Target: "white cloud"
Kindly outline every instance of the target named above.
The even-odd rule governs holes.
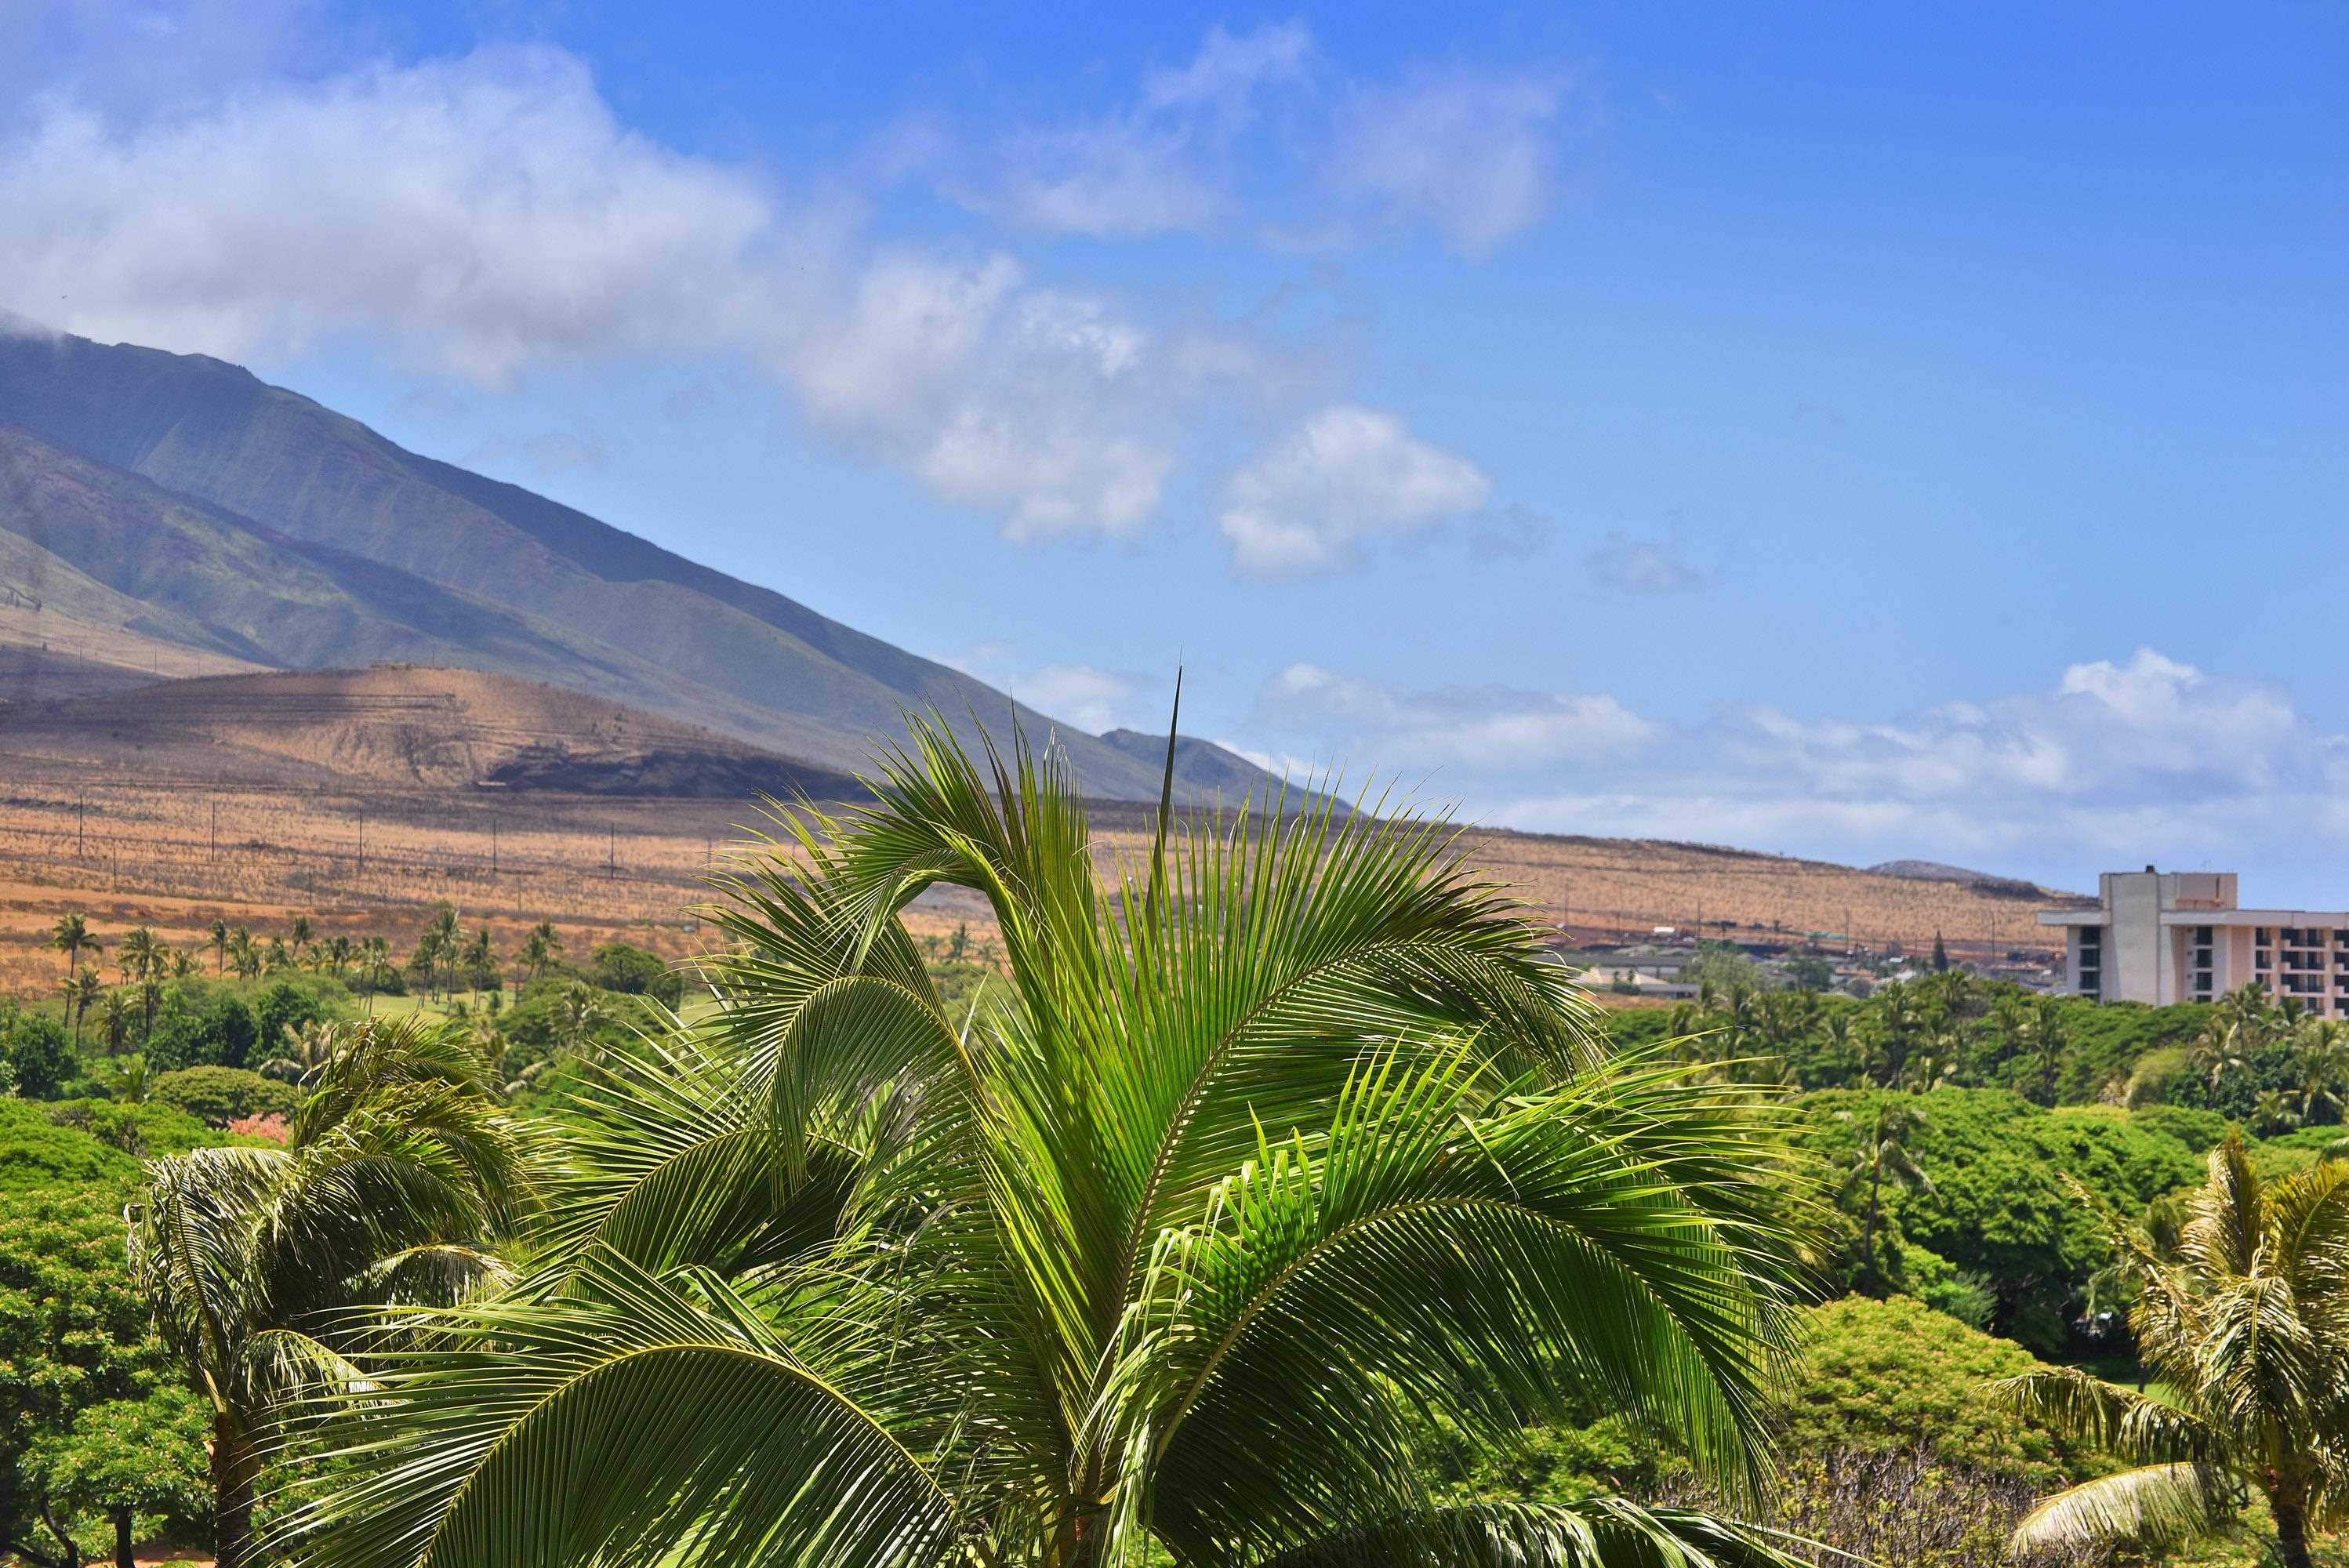
[[[895,175],[926,169],[944,195],[969,210],[1018,228],[1113,240],[1208,229],[1257,207],[1257,234],[1270,249],[1286,252],[1338,249],[1355,242],[1366,213],[1387,224],[1428,224],[1459,253],[1481,258],[1540,221],[1556,184],[1555,122],[1568,86],[1560,75],[1453,67],[1413,71],[1398,82],[1374,83],[1347,77],[1321,54],[1303,22],[1287,22],[1237,34],[1214,26],[1188,64],[1145,72],[1126,103],[1102,116],[1028,125],[1001,135],[953,130],[930,115],[903,121],[880,139],[875,165]],[[1277,168],[1288,177],[1275,218],[1247,200],[1251,168]]]
[[[1634,539],[1610,532],[1602,545],[1586,557],[1586,564],[1601,583],[1629,593],[1665,593],[1693,587],[1702,581],[1701,574],[1658,542]]]
[[[854,453],[904,469],[943,500],[1001,515],[1014,538],[1136,528],[1156,511],[1188,425],[1203,412],[1315,375],[1274,344],[1215,328],[1145,326],[1109,298],[1030,284],[1013,257],[869,246],[852,204],[792,201],[745,168],[679,154],[619,123],[581,60],[558,49],[535,46],[238,89],[214,105],[129,121],[58,97],[0,149],[0,294],[71,331],[234,357],[289,354],[345,335],[391,344],[416,367],[499,387],[545,363],[709,354],[740,357],[784,381],[817,430]]]
[[[2148,648],[2124,660],[2075,663],[2044,689],[1938,707],[1896,719],[1795,718],[1770,708],[1749,709],[1687,727],[1653,724],[1607,695],[1552,695],[1485,688],[1411,692],[1303,663],[1282,671],[1262,692],[1239,742],[1251,750],[1334,759],[1408,779],[1440,767],[1442,788],[1481,820],[1537,830],[1688,840],[1864,863],[1906,854],[2015,868],[2083,885],[2097,868],[2267,856],[2293,865],[2317,842],[2349,849],[2349,737],[2320,731],[2280,687],[2207,673]]]
[[[1502,76],[1455,69],[1417,76],[1392,88],[1359,88],[1350,94],[1336,125],[1338,153],[1332,175],[1340,188],[1379,202],[1392,221],[1426,222],[1463,254],[1481,258],[1538,221],[1547,210],[1555,179],[1551,129],[1567,86],[1557,77]]]
[[[1164,684],[1151,676],[1078,663],[1048,663],[1033,668],[1019,667],[1016,646],[1009,642],[993,639],[940,657],[944,664],[998,686],[1023,704],[1055,719],[1093,735],[1123,726],[1164,724],[1164,714],[1150,711]]]
[[[1456,766],[1475,774],[1510,773],[1558,765],[1584,765],[1638,754],[1661,731],[1609,696],[1518,692],[1498,687],[1453,688],[1415,692],[1336,673],[1308,662],[1289,665],[1269,683],[1257,702],[1257,720],[1279,734],[1302,736],[1330,756],[1343,753],[1378,767],[1418,770],[1433,766]]]
[[[1140,684],[1134,678],[1083,664],[1051,664],[1007,684],[1011,696],[1035,709],[1094,735],[1118,727],[1123,721],[1123,706],[1135,695]]]
[[[1329,406],[1236,472],[1228,481],[1220,527],[1235,547],[1235,563],[1245,573],[1269,576],[1302,574],[1345,565],[1356,558],[1361,540],[1373,535],[1406,533],[1475,512],[1486,503],[1492,488],[1486,475],[1466,459],[1413,437],[1397,416],[1350,404]]]
[[[1145,77],[1142,95],[1143,108],[1154,112],[1208,109],[1226,120],[1246,116],[1255,94],[1266,86],[1296,83],[1305,78],[1316,48],[1309,30],[1301,21],[1265,25],[1247,34],[1234,36],[1219,24],[1211,26],[1193,60],[1182,67],[1154,70]]]
[[[0,150],[0,288],[75,332],[225,354],[301,346],[351,329],[397,336],[433,366],[494,383],[539,357],[730,346],[754,331],[779,305],[779,276],[753,260],[777,222],[769,195],[741,173],[675,154],[617,124],[580,61],[557,50],[525,47],[238,92],[215,108],[137,124],[117,122],[73,100],[53,99],[35,125]]]
[[[1240,36],[1212,26],[1189,64],[1146,74],[1131,108],[1091,121],[1017,130],[988,144],[983,157],[959,157],[952,137],[929,135],[909,152],[900,132],[899,161],[938,161],[946,192],[963,205],[1016,227],[1104,238],[1131,238],[1209,226],[1232,210],[1230,153],[1236,138],[1249,123],[1259,94],[1303,81],[1314,51],[1311,36],[1302,23],[1269,24]]]

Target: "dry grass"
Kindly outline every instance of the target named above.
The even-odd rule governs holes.
[[[439,791],[342,792],[80,785],[67,771],[0,780],[0,990],[19,994],[53,985],[62,963],[46,945],[48,925],[66,909],[81,910],[108,944],[130,925],[149,924],[175,947],[203,949],[213,920],[274,933],[301,913],[323,934],[407,936],[435,901],[454,903],[468,924],[486,924],[509,953],[530,924],[552,918],[578,955],[603,940],[626,939],[675,958],[700,950],[708,933],[688,912],[757,815],[749,803]],[[1475,861],[1524,894],[1537,917],[1580,938],[1728,920],[1740,934],[1854,931],[1864,944],[1929,944],[1938,931],[1961,957],[1985,953],[1994,927],[2000,947],[2047,947],[2032,918],[2035,905],[1948,884],[1910,882],[1828,865],[1684,845],[1479,832],[1470,841]],[[1102,807],[1094,814],[1103,862],[1146,856],[1148,816],[1141,808]],[[943,934],[968,921],[977,937],[991,934],[984,903],[956,892],[928,898],[911,915],[916,934]]]

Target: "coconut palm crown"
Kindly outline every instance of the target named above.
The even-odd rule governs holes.
[[[448,1304],[502,1269],[485,1245],[528,1196],[527,1167],[509,1114],[491,1099],[479,1065],[455,1030],[410,1018],[337,1027],[293,1123],[289,1148],[207,1148],[150,1162],[144,1200],[130,1211],[129,1263],[160,1333],[213,1409],[212,1459],[217,1557],[222,1568],[241,1568],[254,1554],[253,1522],[265,1452],[293,1398],[314,1388],[354,1386],[354,1310],[403,1302]]]
[[[748,1563],[864,1564],[1782,1563],[1757,1533],[1684,1510],[1435,1505],[1416,1451],[1430,1412],[1489,1442],[1589,1394],[1669,1436],[1733,1499],[1764,1484],[1764,1389],[1787,1343],[1798,1242],[1765,1113],[1669,1064],[1606,1060],[1584,1001],[1497,891],[1469,875],[1443,827],[1319,809],[1174,823],[1164,800],[1147,859],[1104,884],[1084,815],[1057,752],[968,755],[939,723],[916,722],[914,749],[886,758],[869,804],[835,819],[802,805],[730,880],[711,914],[736,946],[709,971],[723,1005],[711,1019],[589,1068],[565,1118],[574,1132],[525,1277],[502,1297],[435,1315],[343,1415],[341,1460],[365,1476],[295,1516],[285,1544],[305,1563],[450,1568]],[[1002,932],[1002,980],[957,1016],[943,1006],[900,914],[937,885],[987,898]]]
[[[2125,1542],[2158,1548],[2230,1524],[2253,1492],[2264,1497],[2276,1533],[2275,1552],[2285,1568],[2310,1568],[2309,1532],[2349,1522],[2349,1162],[2332,1159],[2263,1182],[2253,1171],[2239,1134],[2210,1150],[2207,1183],[2191,1196],[2174,1248],[2107,1215],[2132,1300],[2131,1323],[2145,1367],[2172,1391],[2167,1401],[2128,1392],[2074,1369],[2047,1369],[1997,1386],[2023,1415],[2103,1446],[2133,1467],[2050,1497],[2023,1519],[2014,1540],[2018,1551]]]

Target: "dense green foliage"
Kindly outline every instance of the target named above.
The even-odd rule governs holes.
[[[241,1118],[269,1115],[283,1117],[292,1113],[299,1098],[294,1087],[249,1070],[227,1067],[202,1066],[163,1073],[155,1079],[149,1093],[155,1101],[217,1127]]]
[[[1847,1169],[1858,1155],[1863,1137],[1885,1105],[1915,1105],[1924,1115],[1909,1138],[1909,1152],[1932,1185],[1886,1188],[1890,1284],[1902,1290],[1948,1283],[1939,1265],[1975,1276],[1996,1298],[1991,1325],[2043,1354],[2063,1354],[2087,1281],[2110,1257],[2109,1243],[2095,1218],[2069,1197],[2064,1178],[2076,1179],[2106,1203],[2132,1213],[2194,1180],[2199,1166],[2190,1149],[2173,1135],[2139,1126],[2125,1113],[2091,1107],[2045,1110],[2008,1091],[1945,1088],[1917,1096],[1878,1090],[1831,1090],[1801,1098],[1799,1140],[1834,1169]],[[1865,1283],[1857,1224],[1861,1194],[1847,1191],[1842,1201],[1847,1225],[1831,1254],[1831,1277],[1844,1289]]]
[[[9,999],[0,998],[0,1088],[31,1098],[49,1098],[61,1090],[71,1076],[75,1059],[69,1036],[64,1026],[52,1018],[21,1007]]]
[[[0,1194],[60,1190],[92,1193],[127,1188],[139,1174],[139,1161],[114,1140],[102,1141],[88,1133],[61,1124],[53,1112],[66,1108],[0,1097]]]
[[[139,1516],[202,1540],[204,1514],[199,1485],[205,1420],[150,1324],[147,1304],[126,1272],[120,1206],[130,1188],[112,1158],[82,1134],[53,1128],[50,1145],[90,1144],[82,1160],[51,1160],[60,1175],[88,1171],[92,1179],[0,1192],[0,1542],[35,1563],[68,1565],[81,1554],[114,1550],[118,1530],[135,1531]],[[1,1147],[13,1158],[26,1128],[11,1117]]]
[[[2270,1181],[2349,1150],[2340,1116],[2349,1039],[2243,995],[2207,1006],[2152,1009],[2031,997],[1955,971],[1880,989],[1865,1000],[1761,987],[1761,970],[1733,948],[1707,946],[1702,1005],[1605,1015],[1618,1049],[1664,1048],[1721,1110],[1752,1115],[1748,1081],[1791,1088],[1779,1121],[1826,1201],[1816,1254],[1827,1303],[1803,1314],[1802,1349],[1764,1417],[1783,1470],[1767,1518],[1795,1533],[1916,1568],[2006,1564],[2006,1536],[2039,1497],[2108,1472],[2114,1462],[1984,1398],[1985,1387],[2075,1361],[2134,1382],[2142,1287],[2107,1218],[2173,1249],[2206,1153],[2248,1129],[2242,1168]],[[40,1356],[91,1357],[87,1376],[22,1375],[31,1351],[0,1353],[0,1386],[49,1390],[5,1456],[17,1523],[56,1563],[157,1529],[202,1541],[212,1509],[204,1443],[212,1415],[175,1367],[161,1376],[145,1322],[103,1326],[126,1293],[120,1212],[146,1159],[261,1140],[220,1130],[256,1113],[295,1114],[261,1159],[294,1161],[333,1123],[295,1110],[326,1078],[338,1030],[404,980],[451,1020],[442,1035],[480,1066],[480,1093],[502,1092],[588,1169],[685,1141],[603,1225],[647,1202],[687,1202],[687,1170],[785,1124],[730,1121],[747,1106],[721,1065],[729,1049],[780,1061],[784,1008],[764,994],[817,949],[771,934],[789,898],[767,888],[769,933],[721,922],[758,961],[719,965],[725,1004],[686,1057],[647,1056],[645,1036],[664,1037],[683,977],[648,950],[612,942],[574,965],[544,924],[506,958],[446,905],[430,913],[404,969],[386,944],[229,931],[201,969],[139,934],[96,933],[119,987],[81,968],[50,998],[0,1006],[0,1061],[19,1093],[0,1098],[0,1218],[31,1203],[67,1277],[39,1277],[83,1330]],[[1521,1386],[1501,1396],[1506,1419],[1440,1418],[1413,1439],[1417,1466],[1457,1527],[1536,1542],[1568,1514],[1604,1520],[1619,1497],[1662,1509],[1753,1507],[1671,1423],[1600,1396],[1576,1372],[1547,1409]],[[920,998],[942,1041],[968,1030],[991,1052],[1034,1047],[1036,995],[1017,967],[1028,937],[972,939],[967,929],[894,948],[892,980]],[[927,1145],[887,1143],[918,1124],[925,1077],[793,1091],[802,1115],[829,1116],[801,1159],[892,1148],[925,1184],[939,1178]],[[800,1354],[768,1268],[734,1240],[703,1261],[719,1272],[629,1284],[587,1271],[559,1288],[616,1292],[636,1314],[707,1313],[720,1278]],[[775,1235],[855,1245],[893,1257],[895,1194],[832,1178],[797,1191],[787,1172]],[[1315,1180],[1336,1132],[1309,1133],[1304,1163],[1253,1104],[1245,1143],[1280,1181]],[[2163,1563],[2235,1566],[2272,1518],[2254,1497],[2229,1544],[2169,1551]],[[726,1229],[748,1219],[749,1188],[695,1196],[678,1216]],[[578,1222],[532,1236],[517,1258],[578,1242]],[[891,1358],[939,1354],[919,1332],[887,1337]],[[319,1356],[277,1392],[305,1382],[346,1352],[318,1338]],[[928,1311],[886,1291],[856,1312]],[[28,1271],[0,1258],[0,1310]],[[2037,1567],[2109,1559],[2077,1544]],[[26,1500],[47,1500],[63,1531],[47,1530]],[[265,1422],[258,1406],[243,1413],[240,1443]],[[0,1332],[46,1333],[34,1312]],[[662,1267],[695,1267],[690,1244]]]
[[[1686,1038],[1685,1053],[1706,1060],[1761,1062],[1784,1081],[1806,1088],[1971,1087],[2009,1088],[2041,1105],[2169,1103],[2216,1109],[2233,1120],[2271,1119],[2261,1131],[2340,1123],[2349,1095],[2349,1033],[2243,992],[2217,1003],[2153,1007],[2034,995],[1954,970],[1879,986],[1864,1000],[1763,987],[1754,966],[1735,951],[1709,944],[1690,965],[1700,997],[1678,1007],[1627,1009],[1609,1015],[1609,1035],[1625,1047]]]
[[[586,978],[598,988],[619,994],[647,995],[673,1009],[682,1002],[684,977],[654,953],[623,943],[612,942],[595,948]]]

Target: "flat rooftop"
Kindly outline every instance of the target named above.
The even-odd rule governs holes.
[[[2318,911],[2261,909],[2237,909],[2203,911],[2188,909],[2159,912],[2157,922],[2163,926],[2318,926],[2349,929],[2349,911]],[[2110,923],[2107,911],[2100,909],[2043,911],[2037,915],[2038,923],[2048,926],[2103,925]]]

